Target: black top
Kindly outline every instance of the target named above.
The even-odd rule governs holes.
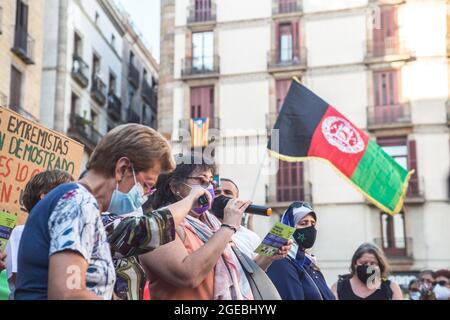
[[[370,295],[368,297],[364,298],[357,296],[353,291],[350,282],[350,278],[345,280],[339,280],[337,286],[337,291],[339,300],[392,300],[393,292],[390,286],[391,282],[388,280],[383,280],[379,289],[378,289]]]

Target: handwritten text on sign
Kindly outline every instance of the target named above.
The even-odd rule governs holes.
[[[83,153],[83,145],[76,142],[59,133],[48,129],[36,123],[30,121],[15,113],[8,109],[0,108],[0,210],[5,210],[11,213],[18,215],[18,225],[25,221],[27,214],[21,203],[21,195],[26,184],[33,176],[40,172],[55,169],[60,169],[69,172],[76,178],[78,177]]]

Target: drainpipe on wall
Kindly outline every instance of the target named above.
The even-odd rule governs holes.
[[[67,70],[66,62],[67,60],[67,46],[68,24],[68,0],[59,0],[58,17],[58,21],[57,64],[56,68],[55,99],[54,130],[61,132],[64,132],[65,128],[65,90]]]

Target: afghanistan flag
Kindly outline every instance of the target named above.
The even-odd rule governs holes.
[[[409,172],[402,167],[379,146],[335,109],[297,81],[293,81],[276,122],[274,130],[278,130],[279,137],[275,132],[269,142],[268,149],[272,155],[284,161],[295,162],[303,161],[312,158],[318,158],[329,162],[372,202],[383,211],[392,214],[398,213],[402,208],[410,177],[414,171]]]

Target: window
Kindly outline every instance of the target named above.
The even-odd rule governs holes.
[[[91,110],[90,113],[91,123],[93,128],[97,128],[98,122],[98,115],[95,111]]]
[[[297,8],[297,0],[278,0],[278,8],[280,13],[287,13],[295,11]]]
[[[112,34],[111,37],[111,44],[115,49],[115,42],[116,38],[114,34]]]
[[[213,58],[214,52],[214,40],[212,30],[207,32],[200,32],[192,34],[192,57],[193,61],[192,64],[194,70],[205,70],[212,71],[214,66],[214,62]]]
[[[74,38],[74,54],[75,56],[80,57],[82,56],[82,40],[81,36],[77,33],[75,31]]]
[[[211,0],[195,0],[195,21],[207,21],[211,19]]]
[[[10,96],[10,106],[13,110],[18,111],[20,110],[22,103],[22,74],[19,70],[12,66],[11,69],[11,75]]]
[[[135,56],[133,52],[130,52],[129,61],[129,65],[130,65],[134,66],[134,62]]]
[[[415,170],[415,172],[412,176],[410,180],[408,189],[407,194],[408,197],[417,197],[421,196],[421,193],[418,175],[417,163],[416,142],[412,140],[407,141],[406,137],[394,137],[392,138],[379,138],[377,141],[386,153],[393,157],[396,162],[408,171]]]
[[[117,94],[116,93],[116,82],[117,84],[116,75],[114,73],[110,72],[109,75],[109,93],[113,95]]]
[[[393,216],[382,212],[381,216],[382,242],[381,242],[384,252],[389,256],[406,256],[406,250],[408,245],[406,236],[405,231],[405,215],[402,213]]]
[[[280,25],[280,61],[282,62],[289,61],[292,59],[293,49],[293,44],[292,25],[290,24],[282,24],[284,25]]]
[[[214,86],[208,86],[206,87],[199,87],[191,88],[191,118],[198,118],[202,117],[207,118],[214,118]],[[213,124],[213,121],[210,120],[210,128]]]
[[[17,5],[16,12],[15,36],[15,47],[21,48],[23,51],[27,52],[28,39],[28,17],[29,9],[27,4],[22,0],[17,0],[16,5]]]
[[[299,34],[298,30],[299,26],[298,22],[284,22],[277,25],[276,45],[277,51],[276,49],[277,57],[277,62],[281,63],[292,62],[299,59]]]
[[[400,70],[386,70],[382,71],[374,72],[373,76],[374,84],[374,121],[378,124],[390,124],[405,121],[409,119],[409,112],[405,105],[400,102]]]
[[[71,114],[74,115],[80,114],[79,113],[80,106],[79,104],[80,100],[78,96],[74,93],[72,93],[71,98]]]
[[[386,7],[381,10],[380,17],[380,28],[373,28],[373,40],[374,52],[375,56],[382,56],[386,54],[390,54],[395,53],[399,43],[398,40],[398,12],[396,7]]]
[[[97,24],[97,26],[100,18],[100,16],[98,12],[95,12],[95,24]]]
[[[100,66],[101,68],[100,61],[100,57],[95,54],[93,56],[93,62],[92,67],[93,65],[92,72],[92,77],[95,78],[95,77],[100,75]]]
[[[280,165],[279,171],[277,174],[277,202],[283,202],[305,200],[303,168],[303,163],[291,163],[283,161],[279,161]],[[277,80],[276,85],[277,109],[277,113],[279,112],[290,87],[291,80]]]
[[[387,70],[389,71],[374,72],[374,82],[375,102],[375,106],[394,106],[399,104],[399,72],[396,70]]]

